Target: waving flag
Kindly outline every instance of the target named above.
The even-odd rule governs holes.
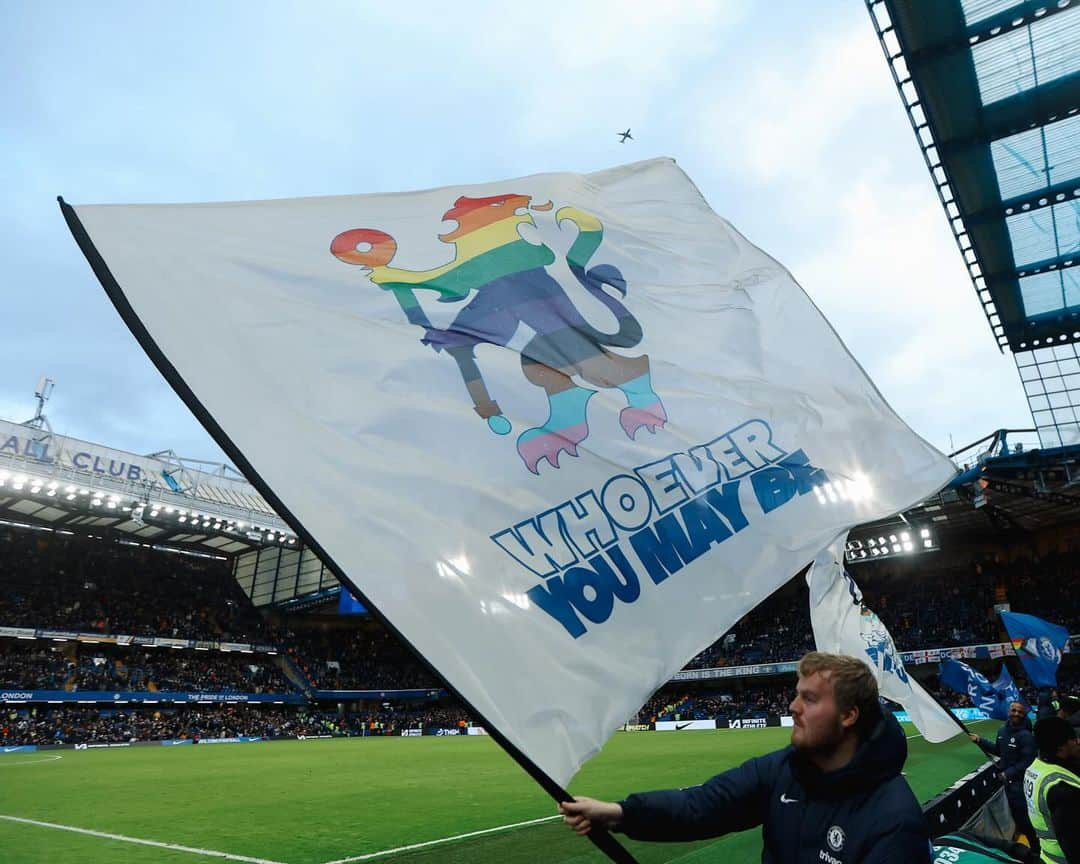
[[[1063,627],[1053,624],[1031,615],[1001,611],[1001,617],[1016,653],[1033,685],[1037,687],[1057,687],[1057,668],[1068,641],[1068,631]]]
[[[1005,720],[1008,716],[1008,706],[1012,700],[1004,690],[997,690],[997,682],[992,683],[983,675],[965,663],[951,659],[942,660],[939,669],[939,678],[942,684],[956,692],[969,696],[974,707],[982,711],[990,718]],[[1008,677],[1008,671],[1003,667],[1003,674]],[[1011,677],[1007,683],[1012,684]]]
[[[715,214],[673,161],[660,159],[588,175],[558,174],[400,194],[215,204],[63,207],[72,231],[112,300],[151,358],[235,463],[371,612],[388,623],[541,782],[564,784],[649,695],[848,527],[910,506],[943,485],[955,472],[950,462],[900,421],[789,273]]]
[[[815,558],[806,576],[809,588],[811,621],[816,645],[819,650],[856,657],[867,663],[874,672],[881,696],[903,706],[913,723],[926,740],[936,743],[949,739],[963,730],[955,719],[908,674],[890,633],[877,615],[864,604],[861,591],[843,565],[846,532]]]

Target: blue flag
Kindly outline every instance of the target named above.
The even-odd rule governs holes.
[[[1031,615],[1002,611],[1001,617],[1016,653],[1022,664],[1032,685],[1036,687],[1057,687],[1056,672],[1068,639],[1068,631],[1064,628]]]
[[[1005,701],[1009,704],[1023,701],[1018,688],[1011,676],[1007,667],[1002,663],[1001,671],[998,677],[992,684],[994,690],[998,692]]]
[[[947,659],[941,662],[939,669],[939,678],[942,684],[959,693],[969,696],[974,707],[982,711],[992,719],[1007,719],[1009,702],[986,677],[966,664],[952,659]]]

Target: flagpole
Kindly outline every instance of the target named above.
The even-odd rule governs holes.
[[[197,397],[155,341],[133,308],[72,206],[58,196],[57,200],[69,230],[118,313],[154,365],[215,441],[274,510],[315,554],[342,584],[350,587],[356,597],[399,642],[410,651],[424,668],[481,723],[489,734],[556,802],[569,802],[575,799],[479,712],[378,609],[344,572],[278,497]],[[593,844],[617,864],[639,864],[633,856],[607,831],[592,831],[587,835]]]

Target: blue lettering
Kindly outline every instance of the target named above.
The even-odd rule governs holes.
[[[825,471],[811,465],[808,457],[803,450],[799,449],[782,460],[779,464],[790,471],[800,495],[805,495],[815,487],[827,483],[829,479]]]
[[[724,484],[719,490],[712,488],[706,493],[705,498],[709,505],[723,516],[733,531],[737,533],[747,527],[749,523],[743,512],[739,498],[739,481],[733,481]]]
[[[550,579],[547,583],[534,586],[527,591],[527,595],[532,602],[561,624],[574,639],[578,638],[588,631],[576,614],[568,596],[561,575]]]
[[[607,561],[600,555],[596,555],[589,559],[589,563],[599,575],[608,581],[615,596],[624,603],[634,603],[640,595],[640,585],[637,575],[619,546],[615,545],[605,552],[618,569],[622,579],[613,571]]]
[[[685,525],[691,546],[695,550],[705,551],[714,543],[718,544],[732,536],[732,532],[724,523],[713,508],[709,507],[702,498],[696,498],[681,507],[679,513]]]
[[[0,448],[0,452],[10,449],[14,454],[19,455],[19,442],[17,436],[10,436]]]
[[[557,508],[563,534],[573,543],[582,556],[587,556],[615,542],[616,538],[613,526],[592,490],[576,497],[574,502],[568,501]]]
[[[78,452],[72,458],[72,464],[77,468],[81,470],[88,470],[90,466],[86,462],[91,458],[91,454],[87,452]]]
[[[639,529],[648,522],[652,512],[652,500],[647,488],[638,478],[628,475],[617,475],[607,481],[600,495],[601,504],[608,516],[618,527],[627,532]]]
[[[133,464],[128,466],[127,479],[130,481],[141,481],[142,479],[141,470],[139,466]]]
[[[492,536],[491,539],[508,554],[536,575],[546,577],[578,561],[578,557],[564,538],[556,520],[548,520],[547,530],[554,536],[549,537],[542,526],[543,516],[540,520],[530,519],[518,524],[512,529],[507,529]],[[555,511],[548,512],[556,516]]]
[[[767,514],[791,500],[797,494],[797,485],[790,472],[784,468],[772,467],[755,472],[751,477],[753,490],[763,513]]]
[[[93,461],[92,470],[96,473],[105,473],[104,469],[101,464],[101,457],[95,456]]]
[[[594,623],[599,624],[607,620],[613,610],[614,602],[614,593],[609,580],[603,578],[595,571],[583,566],[575,566],[568,569],[561,577],[567,597],[578,612]]]
[[[686,500],[688,496],[677,477],[672,457],[668,458],[636,468],[635,472],[638,476],[648,487],[660,513],[665,513]]]
[[[675,514],[671,513],[660,518],[652,526],[647,526],[630,537],[630,542],[654,584],[659,584],[701,555],[706,549],[694,548]]]
[[[115,460],[110,460],[109,467],[109,474],[112,476],[122,476],[127,463],[121,462],[119,463],[119,467],[117,470]]]
[[[684,453],[680,453],[673,456],[673,463],[683,483],[695,492],[700,492],[717,484],[720,480],[720,466],[712,456],[708,448],[704,446],[697,446]]]

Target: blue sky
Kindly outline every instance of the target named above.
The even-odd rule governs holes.
[[[966,275],[862,2],[787,0],[768,5],[715,1],[633,5],[620,2],[480,3],[31,3],[0,2],[0,183],[8,203],[0,216],[0,255],[5,263],[0,418],[22,421],[33,415],[33,387],[42,373],[57,381],[49,413],[55,431],[142,453],[171,448],[188,458],[221,459],[219,450],[153,368],[110,305],[64,226],[55,197],[78,204],[231,200],[386,191],[493,180],[553,170],[587,171],[660,155],[675,156],[719,214],[791,269],[901,416],[939,448],[959,447],[1001,426],[1029,426],[1031,421],[1011,357],[999,354]],[[192,339],[212,309],[190,309]],[[636,140],[621,146],[615,133],[629,125]]]

